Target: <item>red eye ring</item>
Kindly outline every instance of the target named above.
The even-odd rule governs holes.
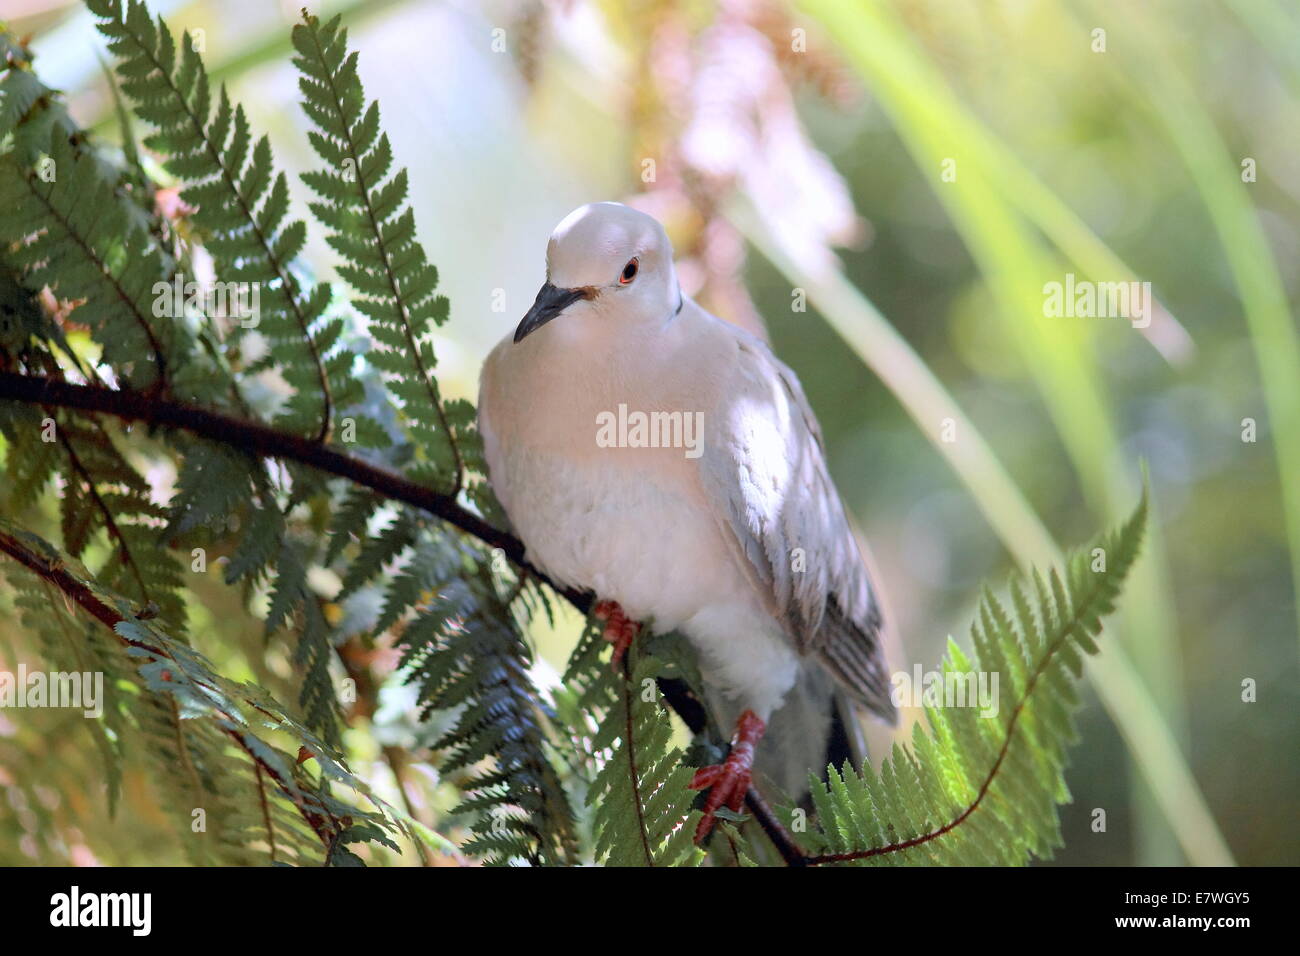
[[[619,280],[619,285],[627,285],[634,279],[638,271],[638,261],[637,257],[632,257],[625,266],[620,275]]]

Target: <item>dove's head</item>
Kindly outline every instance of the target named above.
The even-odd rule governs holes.
[[[553,231],[547,247],[547,280],[513,336],[516,343],[558,317],[568,325],[585,329],[610,328],[611,323],[646,326],[668,321],[681,309],[682,299],[672,262],[672,247],[662,226],[652,217],[617,202],[599,202],[580,207],[568,215]]]

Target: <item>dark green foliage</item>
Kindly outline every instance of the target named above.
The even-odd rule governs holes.
[[[72,556],[80,558],[91,535],[103,530],[110,547],[108,560],[98,569],[97,578],[106,587],[130,597],[141,607],[153,603],[176,634],[185,634],[185,610],[180,591],[183,586],[181,564],[173,553],[157,547],[158,534],[167,511],[151,499],[149,486],[119,453],[107,427],[100,423],[80,421],[71,417],[56,430],[67,459],[61,508],[64,546]]]
[[[440,764],[443,774],[461,774],[458,785],[466,795],[454,813],[472,815],[472,838],[463,849],[498,865],[519,861],[548,864],[577,862],[577,842],[564,790],[552,763],[545,716],[539,706],[540,695],[527,674],[532,659],[505,601],[500,598],[480,552],[426,538],[388,590],[379,626],[387,626],[412,612],[399,640],[409,681],[416,686],[423,711],[453,711],[453,725],[432,745],[446,754]]]
[[[224,578],[251,598],[265,587],[267,639],[291,635],[303,724],[329,746],[339,743],[343,718],[333,672],[339,639],[308,576],[312,567],[337,567],[342,583],[336,603],[379,593],[383,611],[370,630],[400,634],[423,705],[454,711],[454,726],[438,744],[466,795],[462,808],[476,834],[468,849],[496,861],[562,862],[576,859],[571,815],[550,758],[544,718],[526,671],[530,655],[508,606],[481,568],[485,555],[465,549],[406,508],[372,521],[383,500],[365,490],[340,488],[295,465],[278,474],[239,449],[179,434],[166,437],[177,458],[176,491],[165,509],[152,503],[140,478],[113,453],[112,434],[94,419],[57,415],[58,441],[42,442],[36,409],[3,407],[13,507],[28,507],[59,478],[66,546],[79,553],[97,533],[128,540],[99,570],[144,606],[153,601],[170,627],[182,627],[185,615],[176,593],[178,561],[163,543],[198,561],[225,559]],[[338,270],[355,292],[354,306],[367,317],[371,342],[345,335],[342,319],[324,319],[328,287],[302,285],[293,262],[305,239],[305,224],[289,218],[286,180],[273,170],[269,139],[255,139],[243,111],[221,90],[214,94],[189,36],[177,40],[137,2],[91,2],[114,54],[125,100],[151,129],[143,145],[163,154],[163,167],[185,183],[186,232],[215,255],[218,281],[260,282],[266,359],[248,362],[247,330],[200,315],[168,312],[155,320],[159,336],[189,331],[153,379],[189,399],[253,414],[239,380],[274,364],[294,391],[273,422],[280,429],[319,434],[331,407],[334,438],[377,451],[414,481],[446,490],[459,489],[491,508],[471,404],[440,399],[429,332],[446,318],[447,302],[435,293],[437,274],[414,237],[414,218],[405,203],[406,173],[390,175],[391,149],[378,127],[378,107],[359,113],[363,93],[341,31],[309,21],[295,31],[309,113],[323,128],[312,141],[330,166],[341,166],[340,149],[358,158],[360,179],[352,184],[327,171],[308,177],[325,201],[312,205],[343,260]],[[100,252],[100,258],[149,269],[138,312],[154,304],[153,282],[186,274],[188,249],[173,246],[176,229],[151,210],[139,227],[113,236],[131,254]],[[95,150],[58,144],[30,151],[33,164],[46,152],[72,152],[85,181],[77,187],[127,218],[140,212],[119,188],[130,173],[101,162]],[[34,334],[37,345],[55,345],[59,329],[36,319],[12,330],[12,354]],[[307,507],[333,529],[330,537],[294,532],[298,507]],[[438,607],[481,605],[464,631],[432,611],[433,593]],[[64,116],[56,96],[17,118],[24,143],[36,116]],[[15,238],[52,233],[47,211],[11,226]],[[143,352],[136,346],[100,357],[120,377]],[[46,373],[54,365],[39,347],[28,370]],[[38,290],[44,276],[19,264],[12,269]],[[354,352],[365,351],[372,379],[354,373]],[[116,529],[99,502],[125,507]],[[0,83],[35,81],[23,60],[23,78],[9,70]],[[116,306],[107,317],[121,324],[132,312]],[[355,861],[340,845],[331,861]],[[140,583],[130,579],[137,566],[148,572]]]
[[[123,92],[133,101],[135,114],[155,128],[144,144],[166,154],[165,169],[188,184],[183,194],[225,281],[260,283],[260,315],[255,326],[269,348],[268,356],[249,365],[251,370],[275,366],[293,391],[276,423],[282,428],[324,436],[330,434],[333,412],[356,399],[351,352],[333,350],[344,327],[341,318],[325,316],[331,294],[327,285],[306,286],[290,266],[305,244],[306,230],[303,221],[288,219],[289,197],[286,175],[274,171],[270,141],[264,136],[254,142],[243,108],[231,104],[224,87],[217,92],[215,104],[204,66],[188,34],[183,34],[179,53],[173,36],[160,19],[155,23],[141,0],[87,0],[116,57]],[[235,324],[229,331],[234,343],[244,339],[245,323]]]
[[[33,289],[47,284],[65,301],[85,300],[77,309],[78,320],[89,326],[104,351],[104,361],[121,369],[125,380],[135,386],[148,386],[166,373],[168,355],[178,350],[174,339],[185,334],[184,326],[163,324],[153,316],[154,284],[164,277],[162,261],[132,217],[132,207],[115,195],[111,186],[101,178],[99,165],[86,155],[77,155],[59,130],[46,145],[47,154],[34,166],[23,165],[15,152],[0,159],[0,207],[7,211],[0,223],[0,242],[8,245],[10,266],[24,273],[24,284]]]

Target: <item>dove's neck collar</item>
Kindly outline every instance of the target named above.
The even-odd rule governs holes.
[[[674,317],[680,314],[684,306],[684,297],[679,284],[678,287],[678,293],[679,299],[678,304],[674,312]]]

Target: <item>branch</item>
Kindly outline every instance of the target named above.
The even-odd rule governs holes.
[[[594,597],[588,592],[560,586],[526,560],[523,543],[460,505],[455,497],[438,492],[316,442],[259,424],[149,393],[78,384],[0,370],[0,399],[113,415],[119,419],[182,430],[202,438],[260,456],[294,461],[374,490],[389,499],[400,501],[432,514],[493,548],[500,548],[513,563],[566,598],[580,613],[589,613]],[[788,864],[800,866],[806,857],[769,810],[755,788],[751,787],[746,800],[756,819]],[[669,703],[693,732],[698,733],[706,726],[704,708],[680,680],[660,680],[660,687]]]
[[[756,787],[751,786],[746,793],[745,805],[780,854],[786,865],[792,867],[804,867],[812,864],[815,859],[806,855],[781,823],[759,792]]]
[[[511,561],[567,598],[584,614],[591,607],[592,595],[555,584],[525,559],[523,544],[515,537],[499,530],[459,504],[455,498],[410,481],[394,473],[349,456],[313,440],[277,430],[264,425],[159,396],[151,392],[121,390],[94,385],[85,385],[9,372],[0,372],[0,398],[41,405],[108,414],[124,420],[183,430],[214,442],[263,457],[291,460],[369,488],[390,499],[404,502],[441,518],[493,548],[500,548]]]

